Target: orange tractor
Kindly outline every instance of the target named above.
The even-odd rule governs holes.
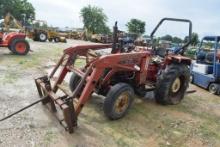
[[[19,55],[25,55],[29,52],[30,48],[29,43],[25,40],[26,36],[26,35],[22,33],[18,33],[14,32],[13,33],[3,34],[1,31],[0,33],[0,47],[6,47],[13,53]]]
[[[30,48],[29,43],[25,40],[26,36],[24,33],[16,32],[7,33],[9,32],[9,27],[11,20],[20,28],[21,28],[21,25],[19,25],[15,18],[9,13],[8,13],[4,19],[0,21],[1,28],[0,33],[0,47],[8,47],[10,51],[14,53],[14,54],[21,55],[25,55],[29,52]]]

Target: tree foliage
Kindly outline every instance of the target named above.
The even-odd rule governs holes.
[[[34,19],[35,19],[35,10],[32,4],[26,0],[0,0],[0,17],[3,18],[4,18],[4,17],[8,12],[12,14],[17,20],[22,21],[25,19],[26,21],[30,21]]]
[[[172,41],[172,39],[173,39],[171,35],[167,35],[163,36],[160,38],[161,40]]]
[[[103,33],[108,34],[110,31],[109,27],[106,24],[108,18],[107,17],[104,13],[102,8],[101,8],[94,6],[89,5],[87,6],[82,8],[80,12],[80,14],[83,20],[84,26],[85,29],[90,33],[94,34],[98,34]]]
[[[145,22],[138,19],[131,19],[126,25],[128,29],[129,33],[142,34],[145,32]]]
[[[177,37],[173,37],[172,40],[173,43],[177,43],[178,44],[183,42],[183,40],[181,38]]]
[[[194,46],[198,44],[199,42],[199,37],[197,33],[192,33],[192,40],[191,44]]]
[[[189,38],[188,36],[185,36],[184,41],[184,43],[188,42]]]
[[[175,36],[173,37],[170,35],[167,35],[163,36],[159,39],[163,40],[170,41],[173,43],[177,43],[178,44],[183,42],[184,41],[180,38]]]
[[[192,34],[191,45],[195,46],[196,45],[199,43],[199,37],[197,33],[193,32]],[[189,38],[187,35],[184,39],[185,44],[189,39]]]

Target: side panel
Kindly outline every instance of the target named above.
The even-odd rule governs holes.
[[[210,83],[215,81],[215,77],[214,79],[213,75],[205,75],[200,73],[194,72],[192,72],[193,79],[193,83],[197,85],[207,89]]]
[[[190,69],[194,72],[200,73],[203,74],[212,74],[213,72],[213,65],[203,64],[197,63],[193,63],[191,67],[193,69]]]

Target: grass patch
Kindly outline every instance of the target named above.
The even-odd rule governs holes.
[[[9,55],[8,55],[3,58],[10,58],[8,59],[6,64],[7,64],[11,66],[16,66],[16,68],[20,68],[22,70],[26,69],[39,67],[43,64],[44,64],[50,60],[55,61],[57,62],[61,56],[62,54],[63,49],[58,48],[52,49],[42,49],[38,51],[36,51],[25,56]]]
[[[186,97],[186,99],[179,105],[172,107],[171,110],[176,110],[178,111],[187,113],[193,116],[194,120],[196,118],[200,120],[194,128],[190,128],[196,130],[193,132],[196,133],[199,137],[200,138],[206,142],[211,145],[216,144],[216,145],[220,143],[220,136],[219,131],[220,133],[220,127],[219,123],[220,123],[220,117],[210,112],[203,108],[207,105],[207,101],[205,104],[201,99],[199,96],[194,96],[192,97]],[[190,126],[186,126],[183,128],[188,129],[191,127]]]
[[[82,59],[76,59],[75,64],[77,68],[84,67],[86,64],[86,60]]]

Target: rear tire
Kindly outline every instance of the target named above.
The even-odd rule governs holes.
[[[190,71],[187,65],[181,64],[171,64],[160,74],[157,80],[155,94],[155,98],[157,103],[165,105],[174,105],[180,103],[184,96],[187,88],[188,88],[190,79]]]
[[[46,42],[47,38],[47,34],[44,32],[39,32],[38,34],[38,38],[40,42]]]
[[[103,109],[104,109],[104,114],[111,120],[116,120],[121,118],[124,117],[131,105],[133,101],[134,96],[134,92],[132,87],[129,85],[125,83],[119,83],[115,85],[111,87],[111,88],[107,94],[106,99],[105,97]]]
[[[18,39],[14,39],[11,43],[9,48],[14,54],[21,55],[25,55],[29,52],[30,48],[29,44],[25,39],[17,38]]]

